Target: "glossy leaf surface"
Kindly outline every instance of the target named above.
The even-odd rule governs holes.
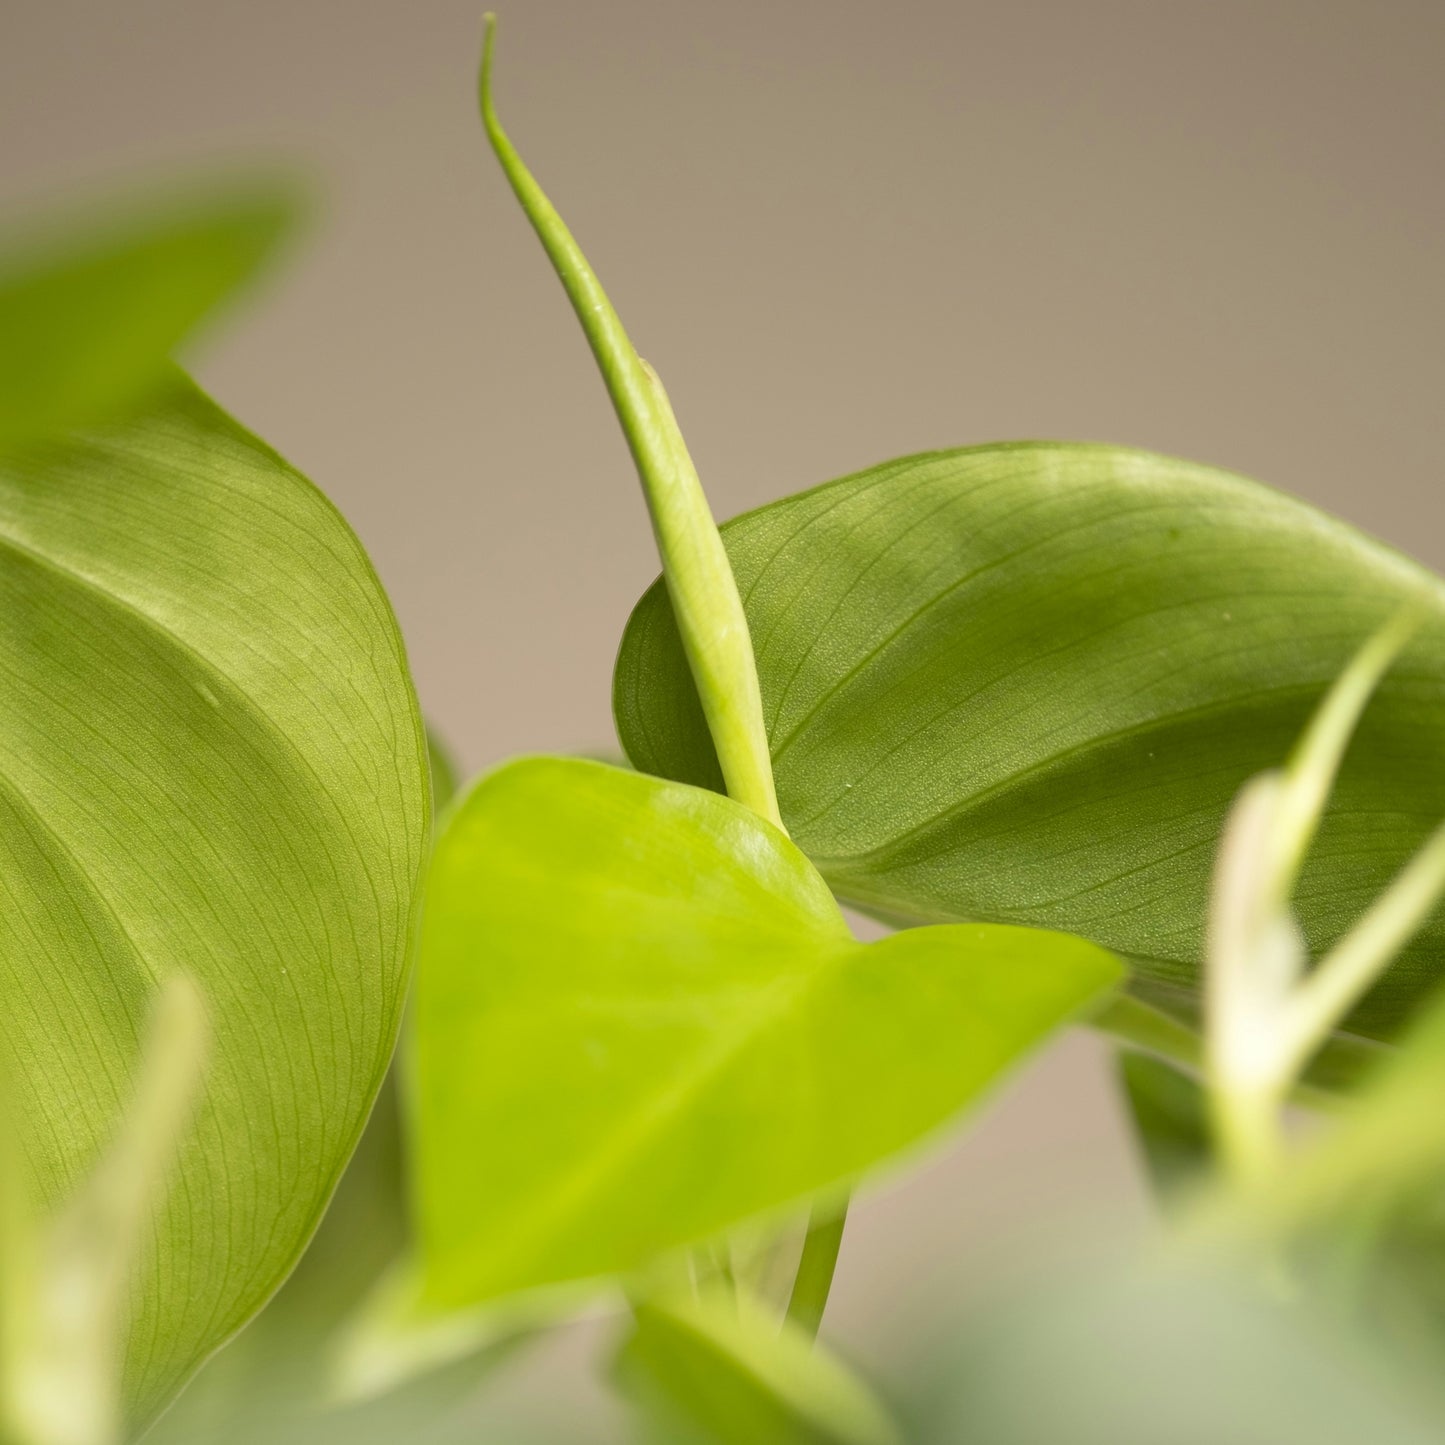
[[[1061,935],[977,926],[912,931],[866,947],[853,942],[821,877],[782,835],[741,806],[711,793],[584,761],[540,758],[513,763],[482,779],[450,814],[431,869],[417,992],[415,1150],[420,1240],[431,1304],[458,1307],[521,1289],[635,1271],[660,1254],[845,1183],[943,1124],[1049,1032],[1104,993],[1119,977],[1117,962],[1091,945]]]
[[[161,382],[170,353],[261,266],[293,219],[296,204],[288,189],[272,186],[152,203],[148,208],[102,209],[71,218],[52,235],[36,236],[0,257],[0,451],[26,445],[57,431],[110,420]]]
[[[897,921],[995,920],[1074,930],[1134,959],[1160,996],[1194,989],[1209,873],[1223,812],[1245,778],[1283,761],[1317,701],[1363,640],[1407,601],[1423,598],[1427,621],[1368,709],[1296,897],[1309,942],[1317,955],[1352,922],[1445,813],[1445,588],[1415,564],[1305,505],[1228,473],[1119,447],[1016,443],[909,457],[772,504],[724,526],[754,639],[780,804],[789,833],[841,896]],[[716,788],[720,781],[662,588],[653,586],[630,620],[617,665],[614,708],[628,757],[644,771]],[[1438,973],[1445,932],[1438,914],[1351,1019],[1361,1032],[1388,1032]]]
[[[362,1129],[394,1041],[428,821],[425,746],[394,618],[360,545],[321,494],[176,374],[160,399],[126,424],[19,453],[0,468],[0,663],[8,703],[0,720],[0,980],[10,1044],[26,1075],[18,1110],[46,1200],[66,1198],[108,1137],[132,1070],[144,1001],[158,980],[182,970],[198,981],[215,1035],[201,1103],[138,1283],[125,1386],[132,1419],[147,1420],[204,1357],[246,1321],[282,1280],[311,1234]]]
[[[641,1409],[653,1432],[647,1438],[673,1445],[889,1445],[900,1445],[901,1436],[867,1386],[803,1330],[779,1322],[748,1295],[708,1291],[699,1296],[658,1297],[638,1306],[633,1328],[615,1364],[618,1381]]]

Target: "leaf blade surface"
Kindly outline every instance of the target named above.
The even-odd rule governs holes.
[[[841,1186],[944,1125],[1032,1046],[1107,990],[1120,975],[1115,960],[1079,939],[980,926],[917,930],[866,947],[852,941],[822,880],[786,838],[738,804],[710,793],[579,760],[536,758],[507,765],[483,779],[450,814],[430,874],[417,997],[416,1153],[421,1251],[431,1306],[457,1308],[515,1291],[634,1272],[664,1253]]]
[[[360,545],[321,494],[176,373],[144,411],[123,423],[32,448],[0,464],[0,669],[9,703],[0,722],[0,983],[11,1019],[9,1042],[25,1075],[26,1148],[47,1201],[66,1198],[99,1152],[125,1093],[145,999],[158,978],[183,970],[199,981],[213,1018],[216,1040],[199,1111],[137,1284],[125,1388],[131,1419],[146,1422],[206,1356],[247,1320],[283,1279],[315,1227],[364,1123],[396,1035],[427,823],[425,745],[395,620]]]
[[[1209,871],[1224,809],[1247,777],[1281,762],[1312,708],[1362,640],[1405,603],[1423,597],[1429,619],[1366,715],[1298,895],[1306,932],[1317,953],[1341,934],[1445,812],[1445,770],[1433,741],[1445,725],[1445,588],[1421,567],[1316,510],[1230,473],[1123,448],[1026,442],[907,457],[771,504],[723,526],[755,642],[781,809],[790,833],[842,898],[902,922],[989,920],[1077,931],[1132,959],[1160,998],[1195,990]],[[718,777],[661,589],[654,587],[633,612],[619,654],[613,699],[622,744],[639,769],[713,788]],[[1354,1016],[1352,1025],[1375,1036],[1391,1031],[1435,977],[1445,928],[1438,916]]]

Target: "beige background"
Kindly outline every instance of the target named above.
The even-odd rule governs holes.
[[[720,515],[908,450],[1020,436],[1093,438],[1144,445],[1241,469],[1325,505],[1437,565],[1445,563],[1440,504],[1445,316],[1445,4],[1440,0],[1011,0],[1007,3],[824,0],[514,0],[504,11],[498,96],[513,135],[578,232],[645,354],[663,371]],[[10,213],[122,176],[168,175],[195,162],[289,159],[316,176],[326,201],[295,263],[198,363],[203,380],[335,498],[369,546],[401,616],[425,707],[472,767],[521,751],[607,745],[610,660],[629,606],[654,572],[649,535],[617,430],[559,291],[482,145],[472,110],[478,11],[460,0],[0,0],[0,199]],[[1137,1217],[1142,1205],[1100,1054],[1081,1038],[1033,1073],[965,1147],[855,1217],[832,1316],[840,1337],[887,1365],[934,1300],[971,1279],[1032,1199],[1081,1209],[1089,1199]],[[508,1410],[523,1411],[537,1370],[511,1383]]]

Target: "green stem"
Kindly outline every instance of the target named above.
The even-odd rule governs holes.
[[[1297,1076],[1436,907],[1445,888],[1445,828],[1440,827],[1348,933],[1298,986],[1286,1013],[1286,1026],[1280,1044],[1280,1071],[1289,1079]]]
[[[562,218],[525,165],[496,117],[491,80],[497,18],[487,15],[479,84],[480,111],[488,139],[505,175],[565,289],[604,380],[639,475],[684,649],[730,796],[785,832],[777,801],[756,667],[747,621],[731,565],[665,389],[655,372],[637,353],[597,277]],[[811,1220],[789,1310],[814,1334],[826,1304],[847,1206],[824,1221]]]
[[[787,1311],[788,1318],[811,1336],[816,1336],[828,1301],[847,1216],[847,1202],[824,1211],[815,1206],[812,1213]]]
[[[747,622],[730,563],[666,394],[654,371],[639,357],[607,295],[559,214],[526,167],[498,121],[492,98],[491,76],[496,20],[488,15],[480,77],[480,106],[484,128],[502,169],[564,287],[597,362],[640,476],[682,641],[730,796],[781,829],[782,823],[777,804],[756,669]]]
[[[1284,1090],[1264,1085],[1250,1089],[1226,1087],[1216,1083],[1209,1093],[1210,1112],[1219,1155],[1230,1177],[1239,1185],[1252,1186],[1276,1169],[1284,1153],[1284,1135],[1282,1121]]]

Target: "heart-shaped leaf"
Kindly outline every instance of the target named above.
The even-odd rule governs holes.
[[[780,832],[728,798],[591,762],[542,758],[512,763],[480,781],[451,814],[433,853],[418,980],[414,1138],[420,1239],[427,1297],[435,1308],[460,1307],[516,1290],[632,1272],[665,1252],[843,1185],[943,1125],[1031,1047],[1108,990],[1121,973],[1114,958],[1074,937],[1011,928],[960,926],[911,931],[868,946],[853,942],[821,877]]]
[[[1317,954],[1347,928],[1445,812],[1445,587],[1418,566],[1312,508],[1229,473],[1105,445],[1013,444],[927,454],[887,464],[748,513],[723,527],[754,637],[781,812],[793,838],[841,896],[899,921],[991,920],[1070,929],[1134,959],[1160,999],[1196,984],[1210,867],[1226,806],[1247,777],[1283,762],[1315,704],[1363,640],[1404,603],[1421,602],[1428,619],[1367,712],[1296,896],[1303,925]],[[631,760],[645,771],[714,788],[721,783],[663,588],[655,585],[636,608],[622,643],[614,687],[619,734]],[[1354,1028],[1388,1033],[1439,974],[1445,923],[1437,914],[1352,1018]]]
[[[361,546],[322,495],[177,375],[148,409],[123,425],[17,453],[0,467],[0,661],[7,701],[0,719],[0,982],[9,1044],[30,1080],[20,1108],[26,1148],[48,1203],[69,1197],[110,1133],[131,1076],[145,1001],[155,980],[184,971],[202,986],[215,1037],[201,1102],[137,1284],[125,1386],[131,1420],[147,1421],[203,1358],[250,1317],[288,1272],[313,1230],[363,1126],[395,1040],[428,821],[425,743],[394,618]]]
[[[162,380],[169,355],[214,309],[254,275],[292,221],[296,208],[291,189],[274,184],[93,210],[12,245],[0,261],[0,451],[28,444],[54,432],[110,420]]]

